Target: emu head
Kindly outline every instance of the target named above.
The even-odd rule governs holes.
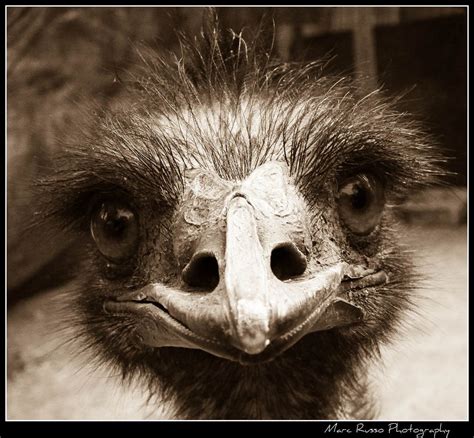
[[[428,139],[409,118],[396,112],[379,91],[362,97],[344,80],[322,77],[319,65],[278,65],[256,55],[238,39],[238,49],[228,56],[220,50],[216,33],[201,47],[187,47],[183,61],[167,64],[154,54],[146,60],[145,74],[121,110],[97,115],[97,130],[67,150],[47,185],[47,213],[67,224],[67,232],[76,234],[81,260],[78,264],[79,290],[74,295],[81,332],[101,356],[120,366],[126,377],[135,371],[161,383],[161,388],[184,392],[187,399],[180,404],[188,416],[305,418],[336,415],[347,387],[357,387],[357,367],[392,333],[409,301],[413,278],[408,255],[401,250],[394,225],[393,206],[417,185],[425,183],[437,174]],[[209,413],[198,410],[198,399]],[[266,394],[260,402],[257,388]]]

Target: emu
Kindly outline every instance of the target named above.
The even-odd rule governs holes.
[[[298,64],[278,63],[255,41],[245,41],[233,32],[229,45],[216,25],[211,27],[196,41],[183,41],[183,57],[171,64],[153,53],[144,56],[143,74],[130,80],[130,96],[123,108],[94,112],[97,128],[66,148],[54,171],[43,182],[39,216],[47,217],[59,232],[79,238],[77,274],[82,287],[72,294],[70,308],[74,309],[77,332],[94,355],[121,372],[125,380],[140,378],[151,393],[174,400],[178,419],[302,419],[371,418],[375,404],[366,387],[366,363],[377,355],[379,344],[390,340],[412,304],[415,278],[408,253],[399,245],[393,206],[416,188],[432,182],[438,177],[437,155],[428,137],[409,116],[397,112],[392,101],[379,90],[361,97],[348,80],[323,76],[320,63]]]

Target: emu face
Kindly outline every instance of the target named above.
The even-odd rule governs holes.
[[[208,109],[195,108],[193,121],[185,111],[186,129],[184,134],[174,135],[169,123],[180,124],[182,120],[157,118],[149,121],[156,136],[165,138],[172,146],[171,156],[179,158],[172,165],[154,170],[167,173],[173,187],[179,179],[181,190],[168,207],[156,207],[161,195],[158,188],[150,192],[133,194],[129,188],[140,177],[153,179],[147,184],[154,185],[153,175],[142,175],[141,166],[164,165],[158,158],[129,155],[126,160],[141,160],[133,165],[137,174],[125,176],[118,198],[112,187],[90,205],[91,252],[96,254],[94,272],[111,291],[102,295],[104,315],[134,318],[133,332],[141,344],[154,348],[173,347],[200,349],[219,357],[247,364],[272,360],[309,333],[363,323],[367,305],[380,287],[388,283],[391,271],[382,220],[389,212],[384,212],[386,177],[376,166],[345,170],[344,150],[323,150],[329,145],[305,144],[305,153],[311,157],[320,153],[328,169],[310,169],[318,174],[313,184],[306,182],[306,190],[311,190],[311,204],[285,158],[284,132],[279,132],[265,148],[265,154],[251,166],[246,155],[262,149],[258,142],[265,130],[256,114],[262,114],[261,104],[250,107],[247,103],[235,114],[224,113],[217,116]],[[239,169],[240,177],[220,177],[205,153],[222,155],[221,140],[230,139],[237,166],[246,163],[247,170]],[[279,115],[272,109],[275,125],[281,120],[289,120],[286,130],[307,129],[311,121],[314,136],[322,127],[306,116],[296,117],[295,111],[281,105]],[[146,284],[127,285],[134,278],[146,278]],[[178,152],[177,146],[188,140],[187,147]],[[379,165],[391,166],[379,156]],[[147,151],[159,154],[150,144]],[[302,101],[298,113],[305,111]],[[312,177],[300,174],[300,179]],[[106,271],[99,269],[105,263]]]
[[[73,295],[81,333],[98,356],[120,367],[125,377],[146,376],[152,391],[175,397],[178,415],[190,418],[326,418],[340,416],[367,416],[363,365],[377,350],[378,343],[390,338],[410,300],[413,277],[408,256],[398,246],[391,206],[416,186],[436,174],[426,137],[406,117],[396,113],[378,92],[359,99],[340,81],[318,77],[315,67],[256,70],[252,61],[229,70],[200,58],[204,65],[195,66],[194,73],[155,61],[142,84],[143,92],[129,108],[99,117],[95,133],[69,148],[49,182],[48,213],[66,223],[68,231],[78,235],[82,257],[78,269],[80,292]]]
[[[331,202],[325,209],[310,213],[307,204],[291,180],[287,164],[279,162],[268,162],[258,167],[243,181],[225,181],[210,172],[195,169],[186,173],[186,183],[183,196],[174,213],[172,232],[173,257],[177,268],[165,274],[176,279],[166,286],[158,277],[144,287],[130,292],[121,292],[104,300],[104,311],[112,315],[130,313],[137,316],[136,330],[145,344],[154,347],[168,346],[201,349],[217,356],[246,364],[271,360],[307,334],[364,321],[364,309],[357,304],[357,296],[367,296],[388,281],[386,269],[380,261],[361,258],[355,251],[343,257],[344,245],[326,245],[337,238],[337,227],[323,226],[338,210],[342,217],[338,222],[339,228],[344,227],[344,220],[360,235],[375,233],[383,208],[383,188],[377,180],[360,174],[346,180],[336,193],[323,193]],[[135,227],[135,212],[116,209],[112,200],[110,204],[102,203],[99,214],[92,219],[95,240],[107,253],[109,245],[119,252],[122,246],[128,249],[130,232],[121,227]],[[116,235],[108,231],[114,221],[121,221],[120,230]]]

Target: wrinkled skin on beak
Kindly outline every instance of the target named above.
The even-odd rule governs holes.
[[[145,344],[151,347],[180,347],[202,350],[216,356],[245,364],[265,362],[273,359],[310,333],[361,323],[364,319],[364,311],[352,298],[352,291],[384,284],[389,280],[384,270],[362,264],[348,263],[337,250],[324,255],[325,264],[318,257],[310,227],[312,219],[305,201],[292,181],[287,166],[280,162],[269,162],[254,170],[245,180],[238,182],[225,181],[202,170],[187,171],[185,193],[173,220],[173,250],[181,276],[180,284],[171,286],[159,283],[152,283],[140,289],[125,293],[105,303],[105,312],[113,314],[136,312],[141,316],[136,330]]]

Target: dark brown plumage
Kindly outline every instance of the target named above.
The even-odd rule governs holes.
[[[361,97],[345,79],[323,77],[319,64],[295,65],[273,63],[269,54],[234,34],[228,41],[213,24],[198,41],[183,43],[183,57],[168,64],[153,53],[144,56],[144,75],[130,80],[130,98],[120,111],[97,113],[97,129],[67,149],[57,163],[57,169],[43,184],[45,197],[40,212],[67,233],[79,237],[81,260],[76,269],[82,287],[71,296],[79,336],[98,359],[121,370],[126,380],[138,378],[147,382],[151,394],[174,400],[177,418],[268,418],[287,419],[368,418],[374,407],[365,385],[365,366],[377,353],[379,344],[390,339],[409,307],[414,279],[408,254],[399,246],[392,206],[415,188],[433,181],[439,174],[430,140],[407,115],[399,114],[379,90]]]

